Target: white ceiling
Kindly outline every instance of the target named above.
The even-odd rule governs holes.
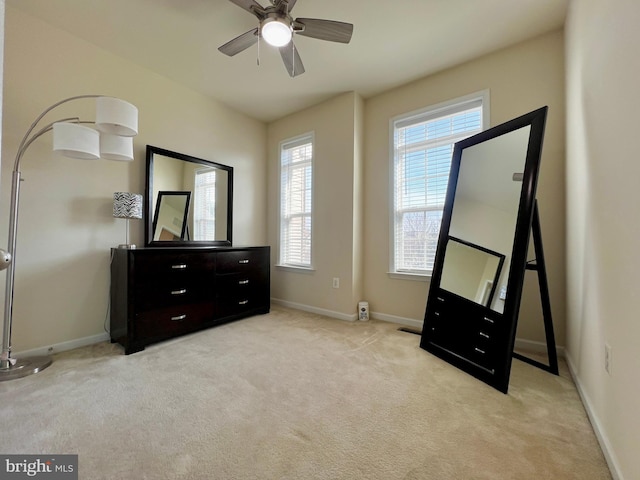
[[[259,120],[270,121],[347,91],[356,91],[365,98],[490,52],[561,27],[564,21],[569,0],[299,0],[292,12],[293,17],[321,18],[354,23],[352,42],[346,45],[297,36],[295,41],[306,70],[300,77],[290,78],[277,51],[262,44],[260,51],[260,66],[257,66],[258,49],[257,44],[234,57],[223,55],[216,48],[258,25],[254,16],[226,0],[6,0],[8,5],[33,15],[92,43],[204,94],[215,98],[235,109]],[[268,0],[257,0],[264,6]]]

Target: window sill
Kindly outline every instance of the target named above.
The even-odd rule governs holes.
[[[275,267],[279,270],[293,272],[291,273],[296,273],[311,274],[315,272],[315,271],[316,270],[311,267],[307,267],[295,266],[288,265],[276,264]]]
[[[393,279],[408,280],[416,281],[427,282],[431,280],[431,274],[418,274],[414,273],[394,272],[388,272],[389,277]]]

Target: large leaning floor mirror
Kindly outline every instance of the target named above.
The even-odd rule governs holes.
[[[147,212],[145,226],[145,245],[150,246],[228,246],[232,245],[233,175],[233,167],[188,155],[148,145],[147,149],[146,204]]]
[[[516,357],[557,374],[557,362],[549,305],[536,199],[536,190],[547,111],[544,107],[455,143],[448,186],[420,345],[424,349],[430,352],[505,393],[508,389],[512,358]],[[514,354],[516,328],[526,270],[538,270],[550,362],[549,366]],[[531,236],[535,245],[535,261],[527,261]]]

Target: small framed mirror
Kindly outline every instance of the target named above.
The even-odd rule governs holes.
[[[179,241],[189,239],[187,224],[191,194],[191,191],[160,191],[157,196],[155,211],[153,219],[153,241]]]
[[[152,246],[230,246],[232,242],[233,196],[233,167],[185,154],[147,145],[145,232],[145,245]],[[161,218],[166,211],[175,214],[168,220]]]
[[[486,307],[490,307],[493,301],[502,269],[505,259],[505,255],[499,253],[475,244],[450,236],[447,243],[441,280],[441,288]]]

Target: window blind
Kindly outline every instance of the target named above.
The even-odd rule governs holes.
[[[394,155],[394,239],[394,271],[408,273],[427,274],[432,272],[448,182],[454,143],[455,143],[482,130],[482,99],[471,100],[435,110],[427,110],[422,113],[401,118],[393,123]]]
[[[290,266],[311,267],[312,221],[312,180],[313,146],[311,134],[282,144],[281,149],[281,155],[280,244],[280,264]]]

